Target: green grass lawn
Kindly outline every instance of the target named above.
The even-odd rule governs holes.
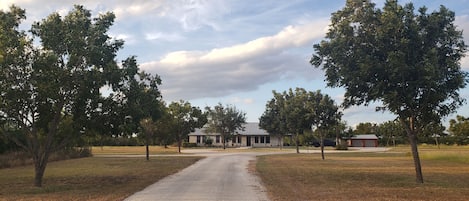
[[[33,187],[33,166],[27,166],[4,169],[0,169],[0,200],[122,200],[126,197],[140,190],[164,177],[175,173],[199,160],[202,157],[153,157],[148,161],[141,157],[137,158],[119,158],[95,157],[76,159],[49,163],[45,173],[43,187],[39,188]]]
[[[384,153],[332,153],[326,154],[326,160],[320,160],[319,154],[292,154],[260,156],[256,165],[256,169],[268,191],[270,197],[274,200],[467,200],[469,189],[469,149],[465,147],[444,147],[440,149],[430,146],[422,146],[420,152],[425,184],[416,184],[414,167],[409,147],[399,147]]]

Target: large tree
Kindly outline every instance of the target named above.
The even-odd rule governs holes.
[[[424,183],[417,146],[417,136],[424,126],[431,122],[439,122],[440,118],[454,112],[465,101],[459,94],[459,90],[467,85],[467,73],[460,70],[460,61],[467,49],[462,37],[462,31],[458,30],[454,24],[455,14],[442,5],[438,11],[428,13],[425,7],[420,8],[415,14],[413,4],[399,5],[396,0],[387,0],[382,10],[377,8],[368,0],[362,1],[348,0],[344,8],[332,14],[330,27],[325,40],[313,46],[316,53],[311,60],[311,64],[325,71],[328,87],[345,87],[344,103],[345,107],[379,101],[383,106],[376,109],[387,110],[395,114],[407,132],[411,147],[415,169],[417,183]]]
[[[457,115],[455,119],[451,119],[449,128],[450,134],[454,137],[456,141],[455,142],[459,145],[465,145],[469,144],[469,119],[464,117],[464,116]]]
[[[181,100],[178,102],[172,102],[168,107],[169,119],[167,119],[172,128],[171,130],[174,132],[174,136],[178,143],[178,148],[179,154],[181,151],[181,147],[183,140],[187,139],[188,134],[195,131],[196,128],[201,128],[207,123],[207,119],[206,114],[201,111],[200,108],[192,106],[189,102]]]
[[[316,128],[319,136],[321,151],[321,156],[323,160],[325,159],[324,152],[324,138],[328,131],[335,130],[332,132],[337,132],[334,128],[339,125],[342,114],[338,109],[339,109],[335,103],[333,99],[331,99],[329,95],[324,95],[319,91],[309,93],[309,100],[306,104],[311,105],[308,109],[308,116],[310,116],[312,129]]]
[[[246,123],[246,113],[239,110],[234,106],[228,105],[224,106],[220,103],[212,108],[206,107],[207,112],[208,124],[204,132],[211,133],[216,133],[221,135],[223,146],[225,150],[227,141],[232,138],[237,130],[244,130],[243,124]]]
[[[281,139],[286,135],[285,121],[285,117],[283,112],[284,98],[279,94],[273,91],[274,96],[271,100],[266,103],[266,109],[262,115],[259,119],[259,127],[267,131],[269,135],[277,137],[279,143],[283,141]],[[283,144],[278,145],[282,150]]]
[[[58,13],[54,13],[41,21],[34,23],[31,30],[32,38],[27,37],[24,32],[17,29],[19,24],[25,17],[25,10],[12,6],[9,12],[0,11],[1,20],[0,47],[0,120],[10,129],[2,129],[2,133],[14,141],[32,156],[35,168],[35,176],[34,185],[40,187],[49,157],[52,152],[59,150],[87,131],[95,112],[102,110],[103,99],[99,90],[106,85],[114,85],[112,78],[119,69],[115,59],[117,51],[122,47],[123,41],[113,40],[108,36],[107,31],[113,23],[115,16],[111,13],[104,13],[92,19],[90,11],[85,9],[81,6],[77,6],[65,16],[61,17]],[[64,126],[73,128],[66,133],[62,132]],[[21,136],[25,140],[20,140],[17,136]],[[33,41],[37,42],[34,46]]]
[[[122,109],[120,117],[125,119],[122,128],[122,134],[129,136],[136,134],[143,135],[146,149],[146,159],[149,160],[149,145],[154,129],[151,129],[153,123],[157,121],[162,115],[163,106],[162,97],[158,87],[161,83],[161,78],[157,75],[152,75],[140,70],[135,57],[130,57],[122,62],[121,79],[114,88],[115,93],[109,96],[108,99],[117,100],[120,104]]]

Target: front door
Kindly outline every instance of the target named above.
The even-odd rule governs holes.
[[[251,136],[247,136],[246,139],[247,139],[246,144],[246,146],[251,146]]]

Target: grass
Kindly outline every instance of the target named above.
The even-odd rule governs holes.
[[[27,166],[12,168],[0,169],[0,200],[110,200],[121,200],[155,182],[164,177],[175,173],[199,160],[201,157],[160,157],[152,157],[149,162],[140,157],[136,158],[94,157],[69,160],[49,163],[45,173],[43,187],[39,188],[33,187],[33,166]]]
[[[142,155],[146,154],[146,147],[144,146],[94,146],[96,147],[92,147],[92,153],[96,155]],[[149,146],[149,153],[153,155],[156,154],[178,154],[178,147],[170,146],[169,145],[167,149],[162,146]]]
[[[425,184],[415,184],[415,172],[409,147],[399,147],[387,153],[334,153],[326,154],[326,160],[322,161],[319,154],[292,154],[261,156],[257,160],[256,168],[272,200],[467,200],[467,192],[469,192],[469,149],[464,147],[444,147],[440,149],[429,146],[420,148]]]

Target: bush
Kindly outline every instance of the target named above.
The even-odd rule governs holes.
[[[348,145],[345,143],[340,144],[336,145],[336,148],[334,149],[339,150],[348,150]]]
[[[23,151],[16,151],[12,152],[5,153],[0,155],[0,168],[8,168],[29,165],[33,164],[32,156]],[[68,148],[51,154],[48,161],[57,161],[70,159],[88,157],[92,156],[91,149],[88,147],[76,147],[72,148]]]
[[[197,144],[195,143],[184,142],[182,146],[186,148],[191,147],[197,147]]]

